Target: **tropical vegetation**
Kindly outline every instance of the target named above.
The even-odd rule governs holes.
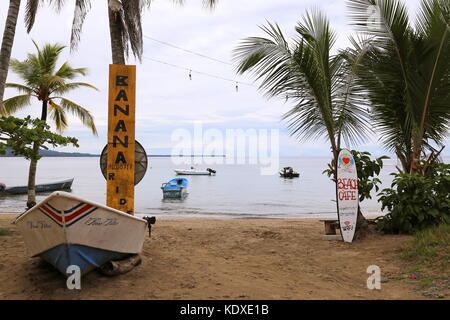
[[[289,43],[285,38],[279,26],[271,23],[261,28],[268,37],[252,37],[244,39],[234,51],[234,59],[237,65],[237,73],[252,72],[256,78],[261,81],[260,89],[265,92],[266,97],[280,97],[292,102],[293,106],[284,116],[291,133],[301,141],[312,139],[324,138],[329,142],[333,160],[330,168],[333,181],[337,183],[336,163],[343,144],[352,145],[366,140],[370,129],[362,90],[354,81],[354,69],[358,67],[358,55],[352,61],[341,54],[332,54],[332,50],[336,40],[336,34],[331,28],[328,20],[322,12],[316,9],[306,13],[295,29],[297,33],[296,37]],[[359,214],[359,220],[364,217]]]
[[[450,2],[446,0],[422,0],[415,27],[411,24],[405,4],[399,0],[348,0],[351,23],[357,28],[358,36],[351,38],[352,47],[332,54],[335,36],[326,17],[318,10],[308,11],[295,28],[297,35],[292,41],[287,41],[278,25],[269,23],[261,28],[267,37],[250,37],[243,40],[234,51],[237,73],[252,72],[256,80],[260,80],[260,89],[268,98],[277,97],[292,103],[292,107],[284,116],[292,135],[301,141],[322,138],[328,140],[334,159],[326,171],[336,183],[336,159],[345,142],[346,147],[365,141],[369,133],[376,132],[387,150],[396,154],[402,167],[392,186],[400,186],[397,190],[384,190],[380,199],[384,208],[391,212],[380,224],[382,230],[393,232],[421,229],[438,221],[449,222],[441,213],[448,209],[445,198],[450,190],[442,177],[443,168],[435,166],[444,147],[443,143],[449,132],[450,124]],[[378,175],[383,158],[372,161],[368,154],[353,151],[360,165],[357,172],[365,178],[360,181],[360,202],[369,196],[372,189],[378,190],[379,179],[373,176]],[[410,186],[408,193],[416,189],[429,194],[422,196],[423,203],[413,206],[408,196],[402,193],[405,184]],[[442,206],[431,205],[425,200],[434,196],[443,201]],[[444,185],[444,189],[434,190],[437,183]],[[438,172],[437,176],[426,175],[433,170]],[[422,210],[431,210],[430,215]]]
[[[84,68],[72,68],[68,62],[64,62],[61,66],[57,67],[58,57],[65,47],[57,44],[56,45],[46,44],[40,50],[35,42],[37,53],[28,55],[27,59],[20,61],[15,59],[11,61],[11,68],[24,82],[24,84],[12,83],[7,83],[5,87],[16,89],[20,94],[3,101],[5,115],[10,115],[28,106],[32,103],[32,99],[36,99],[41,102],[41,120],[46,122],[49,116],[55,125],[57,130],[61,132],[68,127],[67,113],[71,113],[77,117],[86,126],[91,129],[93,134],[97,135],[97,132],[92,115],[86,108],[67,98],[66,96],[69,92],[83,87],[98,90],[89,83],[72,81],[78,76],[84,76],[88,71]],[[34,190],[37,160],[32,158],[30,162],[28,192],[28,206],[32,206],[35,202],[35,194]],[[35,153],[39,150],[40,146],[37,141],[34,145]]]
[[[22,156],[29,160],[39,160],[41,157],[39,150],[35,150],[34,145],[37,144],[43,149],[47,150],[51,147],[66,146],[70,144],[78,148],[78,139],[71,137],[65,137],[55,133],[50,130],[50,126],[44,121],[40,120],[39,118],[33,119],[29,116],[23,119],[18,118],[11,116],[7,117],[0,117],[0,154],[6,154],[9,150],[15,156]]]
[[[378,228],[387,233],[400,233],[407,234],[419,231],[441,224],[450,224],[450,165],[441,163],[432,165],[433,170],[430,170],[431,176],[424,176],[417,174],[410,174],[404,173],[394,174],[394,179],[391,188],[384,189],[379,195],[379,200],[382,205],[382,210],[387,209],[389,213],[380,218],[377,224]]]
[[[350,20],[360,33],[358,39],[352,39],[353,47],[346,52],[352,61],[355,55],[359,56],[359,68],[355,68],[356,81],[365,91],[370,104],[371,118],[374,127],[386,149],[396,154],[402,165],[401,171],[407,173],[421,173],[423,168],[421,166],[422,160],[435,161],[444,147],[443,143],[449,131],[450,125],[450,0],[423,0],[414,26],[409,16],[406,5],[398,0],[349,0]]]

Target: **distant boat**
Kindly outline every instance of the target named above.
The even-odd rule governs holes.
[[[279,171],[280,177],[289,178],[294,178],[299,177],[299,173],[294,171],[293,168],[289,167],[285,167]]]
[[[182,199],[186,197],[188,193],[187,192],[188,180],[184,178],[176,178],[171,180],[167,183],[163,183],[161,187],[161,188],[163,192],[163,199]]]
[[[176,169],[174,170],[177,175],[215,175],[216,173],[216,171],[210,168],[208,168],[205,170],[199,170],[193,167],[189,168],[191,169],[182,170],[184,169]]]
[[[60,190],[67,190],[71,189],[74,178],[61,181],[42,184],[38,184],[34,187],[36,192],[48,192]],[[0,184],[0,194],[28,194],[28,186],[19,186],[7,187],[3,184]]]
[[[112,208],[79,198],[64,192],[55,192],[35,206],[18,217],[15,222],[23,236],[29,255],[33,257],[38,256],[51,264],[62,273],[67,276],[67,268],[72,265],[79,266],[82,275],[112,260],[117,260],[125,257],[130,254],[136,254],[141,251],[147,230],[147,221],[133,216]]]

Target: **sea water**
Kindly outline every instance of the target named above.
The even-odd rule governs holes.
[[[328,158],[298,158],[292,157],[280,158],[280,168],[289,166],[300,172],[300,178],[288,179],[281,178],[277,175],[262,175],[260,165],[248,164],[217,164],[211,165],[201,164],[197,165],[198,170],[210,167],[218,172],[215,176],[184,176],[189,180],[188,197],[182,201],[162,201],[161,184],[175,177],[174,169],[186,169],[191,166],[177,164],[171,157],[149,157],[147,173],[135,189],[135,211],[137,215],[149,215],[173,217],[261,218],[336,217],[336,208],[334,183],[322,172],[327,168]],[[100,170],[100,161],[98,157],[79,158],[45,157],[38,162],[36,183],[44,183],[74,178],[71,193],[85,199],[104,204],[106,195],[106,182]],[[27,180],[29,162],[22,158],[0,158],[0,181],[8,186],[27,185]],[[25,210],[27,195],[17,195],[15,196],[0,196],[0,213],[21,213]],[[380,176],[384,187],[389,187],[392,181],[390,173],[395,172],[396,160],[387,160]],[[363,213],[373,215],[381,214],[375,191],[372,199],[362,202]],[[50,193],[38,193],[37,201],[44,199]]]

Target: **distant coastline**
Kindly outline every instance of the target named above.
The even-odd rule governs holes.
[[[75,152],[62,152],[50,150],[40,150],[40,154],[44,157],[99,157],[102,155],[98,154],[83,153]],[[223,155],[178,155],[178,156],[162,154],[163,155],[153,155],[149,154],[148,157],[187,157],[185,158],[194,157],[215,157],[224,158],[227,156]],[[17,156],[12,154],[12,153],[9,149],[6,154],[2,155],[0,155],[0,157],[20,157],[22,156]]]

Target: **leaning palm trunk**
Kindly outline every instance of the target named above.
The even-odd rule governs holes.
[[[37,160],[38,159],[31,159],[30,163],[28,181],[28,193],[27,208],[31,208],[36,205],[36,195],[35,188],[36,182]],[[42,109],[41,120],[46,121],[47,119],[47,111],[48,105],[47,101],[43,101],[42,105]],[[40,146],[39,143],[35,142],[33,146],[33,150],[35,154],[38,154]]]
[[[35,206],[36,204],[36,193],[35,188],[36,182],[37,160],[35,159],[31,159],[30,162],[29,172],[28,179],[28,193],[27,208],[31,208]],[[39,144],[35,143],[33,147],[33,150],[36,155],[39,149]]]
[[[6,21],[0,54],[0,112],[3,107],[3,100],[5,84],[7,78],[9,65],[15,34],[16,27],[20,6],[21,0],[10,0],[10,4]]]

